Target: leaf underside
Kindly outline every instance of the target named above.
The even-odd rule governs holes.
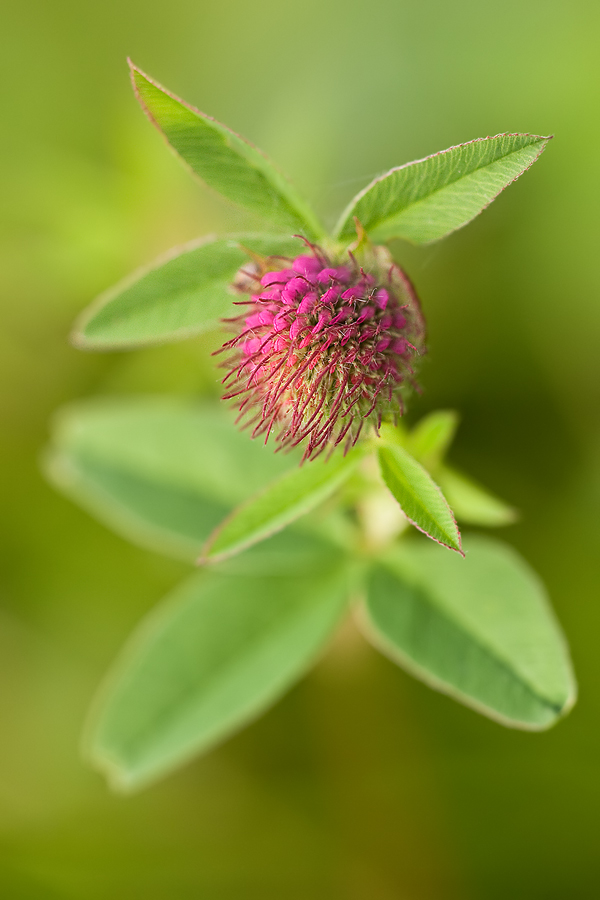
[[[338,239],[350,239],[354,234],[356,216],[373,242],[382,242],[395,238],[402,238],[417,244],[437,240],[464,226],[484,209],[509,185],[536,161],[548,143],[549,137],[526,134],[503,134],[471,141],[396,168],[376,179],[354,198],[344,212],[336,229]]]
[[[374,571],[369,589],[364,625],[367,635],[380,650],[424,682],[506,725],[535,730],[549,727],[574,704],[576,689],[566,645],[537,576],[511,548],[488,538],[471,538],[465,542],[465,561],[423,542],[408,542]]]

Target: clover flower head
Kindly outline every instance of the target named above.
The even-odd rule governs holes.
[[[240,421],[253,427],[253,437],[265,434],[265,443],[273,432],[280,449],[305,443],[304,459],[313,458],[323,451],[344,442],[345,452],[357,441],[367,422],[378,428],[383,419],[394,419],[403,414],[406,390],[416,386],[415,367],[424,350],[424,324],[416,294],[406,275],[392,260],[385,247],[371,247],[361,266],[350,252],[346,260],[332,259],[322,248],[311,244],[307,252],[293,259],[257,258],[238,273],[233,289],[251,296],[238,304],[247,307],[241,315],[225,321],[236,333],[220,350],[227,352],[226,398],[239,401]]]

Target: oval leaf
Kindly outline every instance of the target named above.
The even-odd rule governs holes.
[[[72,405],[59,414],[53,432],[53,444],[45,460],[46,473],[53,484],[119,534],[144,547],[191,561],[195,560],[208,536],[236,504],[294,465],[295,459],[274,454],[262,445],[236,430],[227,412],[216,404],[198,403],[151,397],[107,399]]]
[[[501,134],[465,143],[393,169],[376,179],[354,198],[342,215],[335,234],[341,239],[351,239],[355,233],[354,216],[358,219],[373,242],[402,238],[417,244],[437,240],[465,225],[482,211],[509,185],[534,163],[545,148],[550,138],[527,134]]]
[[[576,689],[567,648],[538,577],[513,549],[491,539],[471,538],[465,542],[466,556],[464,561],[429,544],[408,542],[373,572],[363,622],[367,636],[384,653],[424,682],[503,724],[533,730],[548,728],[575,703]]]
[[[458,520],[470,524],[488,527],[496,527],[505,526],[513,523],[519,518],[516,510],[489,492],[483,487],[457,470],[446,465],[441,465],[436,473],[436,477]]]
[[[347,593],[345,574],[338,561],[336,568],[312,577],[296,573],[292,577],[242,576],[202,572],[189,579],[148,616],[124,650],[100,694],[91,716],[86,743],[89,760],[106,774],[114,787],[129,792],[159,777],[230,736],[273,704],[312,664],[344,612]]]
[[[205,238],[173,250],[150,266],[142,268],[102,295],[81,315],[72,335],[72,342],[80,348],[90,350],[107,350],[124,349],[183,339],[216,328],[224,316],[230,315],[234,298],[230,288],[239,269],[250,262],[250,257],[244,248],[262,255],[295,256],[298,251],[298,241],[288,237],[250,234],[240,234],[221,239]]]
[[[397,444],[388,443],[380,447],[378,453],[383,479],[409,521],[435,541],[462,554],[460,533],[455,522],[452,512],[441,491],[423,467],[402,447]]]
[[[236,554],[280,530],[315,508],[335,492],[351,474],[364,456],[363,448],[356,448],[344,457],[340,455],[324,461],[320,460],[306,463],[301,467],[285,474],[239,508],[214,532],[204,549],[200,562],[215,562]]]
[[[227,127],[181,100],[154,81],[129,61],[134,90],[139,101],[150,120],[162,133],[170,145],[197,176],[229,200],[263,217],[273,226],[289,232],[300,231],[310,236],[322,237],[323,230],[309,206],[297,193],[293,187],[262,152]]]
[[[229,512],[230,506],[193,490],[182,489],[144,477],[115,465],[108,464],[85,454],[73,454],[52,449],[45,456],[43,463],[45,474],[55,487],[120,536],[144,548],[190,562],[195,560],[204,541]]]

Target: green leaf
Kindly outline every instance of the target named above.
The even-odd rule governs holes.
[[[219,327],[220,319],[232,314],[234,295],[230,288],[239,269],[252,260],[244,248],[262,255],[296,256],[300,242],[290,237],[255,234],[238,234],[221,239],[205,238],[175,249],[149,267],[142,268],[98,298],[82,315],[76,324],[72,337],[73,343],[80,348],[90,350],[106,350],[123,349],[183,339]]]
[[[170,145],[196,175],[226,198],[266,219],[271,226],[291,233],[299,231],[314,237],[322,237],[323,230],[310,207],[262,152],[227,127],[176,97],[146,75],[129,60],[134,90],[139,101],[150,120],[162,133]]]
[[[65,494],[88,512],[122,537],[148,549],[190,562],[195,561],[200,548],[207,537],[229,512],[230,506],[190,490],[183,490],[142,477],[116,466],[112,466],[82,454],[76,455],[50,449],[44,460],[44,469],[49,480]]]
[[[417,244],[437,240],[467,224],[493,201],[499,193],[515,180],[535,162],[551,138],[527,134],[501,134],[471,141],[393,169],[376,179],[354,198],[342,215],[335,234],[339,239],[351,239],[355,233],[354,217],[358,218],[371,239],[377,243],[400,237]]]
[[[459,421],[458,414],[451,410],[440,410],[423,417],[411,431],[406,442],[406,449],[426,468],[430,471],[436,469],[443,459],[454,437]]]
[[[192,561],[196,559],[204,542],[216,526],[234,506],[294,465],[298,457],[277,455],[235,428],[225,409],[215,404],[197,403],[169,398],[146,398],[101,399],[68,407],[58,415],[53,431],[53,444],[45,459],[46,472],[53,484],[119,534],[145,547]]]
[[[446,465],[441,465],[436,473],[436,477],[442,489],[458,520],[470,524],[491,527],[497,527],[511,524],[519,518],[516,510],[489,492],[476,482],[457,470]]]
[[[308,513],[328,498],[350,477],[365,454],[362,448],[356,448],[345,456],[335,454],[332,459],[309,462],[285,474],[233,512],[229,518],[219,526],[209,539],[203,551],[201,562],[215,562],[236,554],[282,529],[300,517]]]
[[[303,577],[308,575],[316,577],[331,571],[332,567],[346,562],[346,575],[350,588],[357,592],[364,587],[365,564],[361,559],[350,559],[349,542],[333,540],[329,528],[318,529],[313,527],[311,522],[311,528],[306,528],[295,525],[273,535],[242,553],[229,558],[210,569],[224,574],[245,577],[267,576]],[[329,525],[334,516],[328,516],[324,521]]]
[[[403,442],[407,450],[432,473],[458,521],[480,526],[495,527],[507,525],[516,521],[518,517],[516,510],[459,471],[443,463],[444,458],[454,436],[458,423],[458,415],[453,411],[435,411],[420,420],[406,438],[396,434],[398,444]]]
[[[217,744],[264,712],[308,669],[322,649],[344,612],[348,593],[345,574],[338,558],[331,567],[331,548],[325,548],[330,568],[315,575],[295,572],[290,576],[244,576],[199,572],[178,588],[144,621],[125,648],[97,698],[87,731],[87,754],[94,766],[105,772],[114,787],[126,791],[137,789]]]
[[[429,544],[406,542],[373,571],[363,623],[368,638],[384,653],[424,682],[503,724],[535,731],[549,727],[575,703],[576,687],[565,642],[547,600],[546,593],[538,577],[514,550],[499,542],[482,538],[465,539],[466,557],[463,561]]]
[[[456,525],[452,512],[441,491],[424,468],[402,447],[397,444],[385,441],[385,429],[381,428],[383,439],[378,454],[383,479],[409,521],[435,541],[462,554],[460,533]]]

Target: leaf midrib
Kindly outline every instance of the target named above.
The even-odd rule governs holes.
[[[219,193],[218,189],[212,188],[171,142],[167,134],[150,108],[137,81],[139,75],[152,89],[157,91],[176,104],[177,112],[184,110],[192,117],[187,122],[198,122],[209,132],[213,131],[220,135],[225,148],[237,155],[260,177],[272,202],[282,210],[298,226],[305,228],[315,236],[322,236],[324,231],[315,213],[289,180],[277,167],[263,151],[224,124],[193,106],[175,95],[156,82],[136,66],[130,63],[134,90],[142,108],[152,123],[172,147],[195,178],[199,178],[206,186]]]
[[[507,159],[512,156],[538,144],[546,142],[550,138],[540,137],[540,139],[503,155],[488,163],[483,163],[475,168],[466,175],[456,177],[430,193],[426,196],[411,202],[385,218],[379,219],[373,229],[381,228],[398,218],[409,209],[413,209],[421,204],[426,203],[437,194],[447,189],[461,180],[465,180],[481,171]],[[402,171],[448,153],[457,148],[452,147],[435,154],[402,165],[394,168],[366,187],[343,213],[343,224],[338,233],[341,238],[346,234],[346,227],[350,220],[350,214],[353,210],[357,210],[361,201],[370,191],[374,190],[376,185],[381,184],[394,173]],[[505,188],[501,188],[486,205],[490,204]],[[481,141],[487,139],[477,139]]]
[[[434,609],[439,616],[454,627],[463,631],[498,664],[511,674],[514,678],[524,684],[533,696],[558,713],[560,713],[568,703],[572,692],[569,692],[562,703],[543,696],[537,687],[533,685],[529,677],[520,673],[510,662],[505,659],[500,648],[490,643],[488,639],[473,631],[470,623],[462,619],[460,615],[450,611],[446,605],[438,601],[435,588],[422,582],[418,579],[409,579],[406,573],[402,573],[401,578],[413,587],[427,588],[427,592],[425,597],[422,601]],[[381,564],[398,579],[399,573],[392,563],[382,560]],[[439,676],[435,676],[441,681],[450,684]],[[462,692],[464,696],[469,696]]]
[[[157,730],[163,733],[168,732],[168,724],[185,718],[197,705],[194,687],[188,682],[187,688],[178,695],[182,700],[178,707],[179,713],[174,709],[175,704],[170,701],[152,721],[138,730],[133,738],[127,742],[127,747],[133,747],[134,761],[136,749],[143,743],[145,736]],[[228,659],[223,659],[211,672],[210,679],[213,692],[218,693],[227,682],[232,680],[243,667],[247,655],[240,659],[240,655],[236,654],[233,667]],[[301,609],[288,610],[277,621],[277,626],[253,643],[253,655],[261,655],[265,646],[273,643],[273,636],[288,628],[288,623],[294,621],[308,606]],[[93,755],[102,758],[102,754],[106,752],[120,761],[120,765],[130,771],[136,768],[136,762],[130,763],[130,758],[117,747],[111,752],[111,742],[106,742],[100,751],[94,747]],[[252,715],[257,703],[261,702],[268,689],[263,688],[258,699],[256,697],[245,705],[245,713]],[[215,733],[219,731],[219,726],[212,726],[206,733],[202,741],[198,741],[199,747],[204,743],[210,743]],[[224,731],[228,726],[231,718],[237,716],[235,712],[230,712],[224,720]],[[182,753],[188,752],[195,741],[189,740]],[[270,576],[281,581],[287,580],[287,576]],[[281,675],[279,675],[278,691],[282,689]],[[311,652],[306,657],[306,663],[310,662]],[[298,666],[298,671],[301,675],[304,666]],[[143,762],[140,768],[149,768]],[[313,601],[311,609],[317,605]],[[286,675],[286,681],[289,676],[289,671]],[[329,580],[333,582],[333,576]],[[340,614],[342,605],[340,602]]]
[[[454,548],[454,543],[456,543],[456,538],[445,530],[431,514],[425,508],[419,500],[418,496],[411,488],[403,474],[401,480],[414,502],[422,508],[441,533],[448,539],[448,543]],[[443,494],[440,488],[431,480],[437,495],[440,499],[444,500]],[[383,453],[392,449],[392,445],[384,448],[379,452]],[[410,519],[411,523],[421,531],[420,527],[414,520]],[[393,453],[389,454],[395,465]],[[409,519],[410,518],[407,513],[403,510]],[[388,490],[393,494],[388,485]],[[398,503],[400,502],[394,497]]]
[[[284,528],[295,520],[307,514],[327,500],[331,494],[340,488],[359,462],[358,458],[338,468],[331,477],[327,477],[328,473],[323,473],[323,480],[311,489],[295,498],[294,502],[278,510],[276,515],[262,515],[260,519],[240,534],[233,534],[223,548],[221,537],[226,528],[235,523],[239,513],[251,509],[256,500],[266,498],[276,481],[263,489],[260,493],[248,499],[235,510],[230,515],[224,522],[212,545],[208,542],[207,560],[214,561],[231,555],[247,546],[249,540],[253,544]],[[285,473],[279,478],[283,482],[297,471],[293,469],[292,473]],[[256,533],[263,536],[257,539],[252,538]],[[281,489],[280,483],[277,488]]]

